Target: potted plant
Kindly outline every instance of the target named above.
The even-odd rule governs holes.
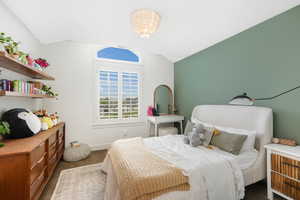
[[[18,58],[23,64],[27,65],[28,63],[28,62],[27,58],[28,54],[21,51],[16,52],[18,53]]]
[[[19,43],[13,40],[11,37],[7,36],[6,35],[5,33],[1,32],[0,35],[0,51],[4,51],[8,53],[10,55],[17,59],[19,55],[18,54],[18,47]]]
[[[0,51],[1,51],[5,52],[5,50],[6,52],[5,47],[10,40],[11,38],[5,35],[5,33],[1,32],[0,35]]]
[[[47,95],[53,97],[57,97],[58,95],[58,94],[53,92],[51,87],[47,86],[48,85],[43,85],[41,90]]]
[[[10,128],[8,123],[3,121],[0,121],[0,143],[0,147],[3,147],[4,145],[4,143],[1,143],[2,139],[3,141],[3,136],[9,134],[10,134]]]
[[[18,59],[19,55],[18,52],[18,47],[19,43],[14,41],[14,40],[11,39],[7,44],[8,45],[5,45],[6,52],[13,57],[13,58]]]

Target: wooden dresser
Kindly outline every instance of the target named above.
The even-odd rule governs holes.
[[[296,200],[300,200],[300,146],[293,147],[284,145],[274,144],[270,144],[265,146],[267,150],[267,160],[268,194],[268,199],[273,200],[273,193],[275,193],[286,199],[291,200],[295,199]]]
[[[41,194],[45,186],[53,174],[54,170],[62,156],[64,151],[65,139],[65,123],[60,123],[52,128],[42,132],[32,137],[22,139],[10,140],[5,140],[5,146],[0,149],[0,199],[7,200],[37,200]]]

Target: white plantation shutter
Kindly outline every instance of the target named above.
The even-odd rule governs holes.
[[[117,119],[118,117],[119,106],[118,87],[118,72],[104,71],[100,71],[100,77],[99,75],[100,85],[100,96],[99,103],[100,103],[99,107],[99,111],[100,119]]]
[[[127,72],[110,71],[100,70],[99,73],[99,84],[100,88],[99,95],[99,116],[100,120],[126,119],[137,119],[139,116],[139,73]]]
[[[139,110],[139,86],[138,82],[139,80],[138,75],[137,73],[133,73],[123,72],[122,75],[122,118],[138,118]]]

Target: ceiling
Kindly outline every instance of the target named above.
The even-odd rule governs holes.
[[[28,0],[24,1],[16,0],[2,0],[41,42],[46,44],[55,42],[68,40],[106,45],[118,45],[129,48],[139,50],[145,50],[156,54],[160,54],[174,62],[186,57],[197,52],[266,20],[300,4],[300,0],[105,0],[76,0]],[[134,33],[130,23],[130,13],[134,10],[140,8],[151,8],[158,12],[161,16],[161,22],[158,32],[154,33],[149,39],[142,39]]]

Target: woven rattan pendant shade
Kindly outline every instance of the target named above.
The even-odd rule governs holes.
[[[140,37],[145,38],[151,37],[150,36],[151,34],[157,31],[160,21],[160,17],[158,13],[152,10],[148,9],[137,9],[139,10],[135,10],[131,15],[131,20],[134,30]]]

